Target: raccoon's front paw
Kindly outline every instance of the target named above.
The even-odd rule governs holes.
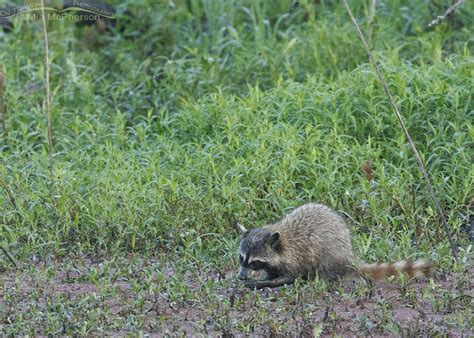
[[[242,282],[244,283],[244,285],[249,288],[252,289],[257,289],[258,287],[258,281],[256,280],[246,280]]]

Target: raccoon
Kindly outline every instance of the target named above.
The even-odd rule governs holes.
[[[400,273],[407,273],[411,276],[432,275],[434,267],[431,263],[423,260],[411,261],[401,261],[392,263],[358,264],[353,253],[349,229],[342,218],[330,208],[321,204],[310,203],[299,207],[276,223],[250,230],[245,229],[242,225],[238,224],[239,229],[243,233],[238,249],[240,269],[237,276],[246,286],[253,288],[276,287],[294,282],[296,278],[313,279],[317,276],[324,279],[331,280],[351,274],[364,276],[376,280]],[[263,270],[266,274],[262,280],[249,279],[252,271]]]

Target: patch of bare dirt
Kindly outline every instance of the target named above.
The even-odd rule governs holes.
[[[348,281],[343,294],[335,290],[313,297],[310,285],[299,289],[266,289],[254,291],[239,287],[232,270],[212,271],[203,276],[197,276],[191,272],[184,273],[183,278],[186,289],[180,296],[173,295],[175,288],[159,288],[152,292],[145,290],[138,292],[127,278],[113,280],[106,288],[100,283],[86,282],[78,271],[57,271],[52,278],[31,278],[31,272],[12,271],[0,273],[0,299],[12,300],[8,306],[15,306],[15,311],[27,311],[31,305],[42,306],[49,300],[66,300],[71,303],[92,295],[97,306],[106,310],[110,316],[120,321],[133,314],[141,316],[143,323],[140,328],[145,333],[200,335],[238,335],[249,334],[267,336],[294,334],[303,336],[360,335],[395,336],[400,335],[429,336],[437,334],[446,334],[452,336],[474,336],[474,331],[456,322],[456,313],[472,305],[473,290],[472,267],[464,274],[439,275],[434,288],[426,281],[411,282],[407,285],[392,283],[379,283],[375,285],[367,285],[363,292],[356,292],[353,285]],[[175,272],[170,267],[164,271],[167,278],[172,278]],[[114,334],[129,332],[126,328],[105,333]],[[209,280],[214,287],[205,292],[203,288]],[[136,303],[140,293],[144,306]],[[38,327],[38,334],[45,333]],[[134,283],[140,283],[139,277]]]

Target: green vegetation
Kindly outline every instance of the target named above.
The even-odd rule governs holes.
[[[451,1],[385,1],[377,3],[376,14],[371,16],[369,1],[350,1],[433,181],[461,258],[454,264],[446,237],[416,163],[363,50],[343,5],[339,2],[226,0],[152,1],[120,1],[118,32],[99,34],[96,27],[78,27],[68,20],[48,22],[53,100],[54,179],[49,176],[44,82],[44,48],[41,23],[15,18],[13,33],[0,33],[0,58],[5,71],[5,100],[8,114],[7,131],[0,139],[0,243],[22,264],[17,270],[0,251],[1,278],[0,325],[3,334],[153,332],[216,334],[258,332],[262,334],[303,332],[313,335],[340,330],[347,318],[329,304],[369,298],[376,287],[359,283],[352,289],[315,282],[262,292],[243,290],[230,272],[236,269],[237,221],[249,227],[259,226],[308,201],[320,201],[347,215],[358,255],[368,262],[424,257],[435,261],[444,284],[428,283],[424,291],[403,284],[398,291],[411,309],[427,309],[441,315],[442,322],[430,332],[420,323],[400,324],[390,318],[398,308],[387,299],[377,302],[378,319],[358,314],[352,331],[403,333],[409,335],[467,331],[471,328],[466,271],[470,257],[470,239],[466,227],[472,195],[473,79],[472,1],[464,3],[453,15],[431,30],[425,26],[448,7]],[[194,323],[188,327],[179,326],[180,315]],[[70,291],[73,285],[90,290],[96,293]],[[122,299],[115,313],[110,299]],[[449,280],[448,271],[459,274]]]

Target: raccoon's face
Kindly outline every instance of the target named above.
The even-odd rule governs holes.
[[[275,267],[282,249],[279,232],[271,232],[267,229],[263,228],[259,228],[244,232],[241,239],[238,252],[239,258],[240,270],[239,268],[238,278],[242,280],[248,279],[250,275],[253,271],[262,270],[269,272]]]

